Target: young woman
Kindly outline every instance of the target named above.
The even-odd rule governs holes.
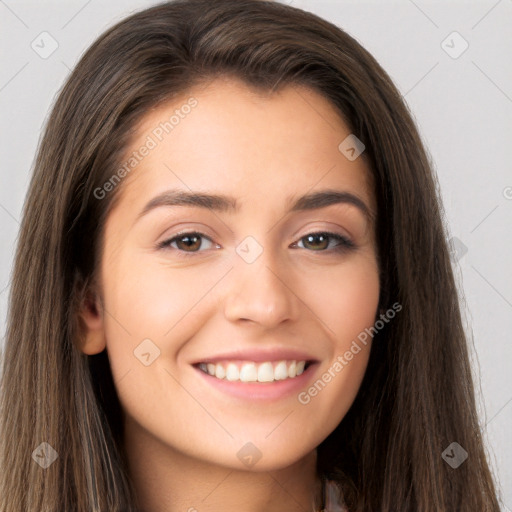
[[[23,215],[13,275],[1,387],[0,511],[261,511],[498,512],[498,503],[479,428],[470,367],[436,181],[415,126],[394,84],[372,56],[342,30],[310,13],[277,3],[252,0],[182,0],[158,5],[128,17],[104,33],[82,57],[56,100],[41,142]]]

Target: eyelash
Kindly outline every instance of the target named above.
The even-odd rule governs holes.
[[[309,236],[322,235],[338,240],[339,244],[333,248],[315,251],[311,249],[311,252],[330,253],[334,253],[338,254],[347,252],[356,248],[355,244],[352,241],[345,237],[336,233],[325,231],[319,231],[315,232],[309,233],[298,240],[300,241]],[[180,257],[187,257],[203,251],[185,251],[178,249],[170,248],[170,245],[177,240],[193,235],[197,235],[210,241],[213,243],[209,237],[200,232],[194,231],[182,232],[171,238],[163,241],[157,245],[157,249],[164,250],[174,250],[180,253]]]

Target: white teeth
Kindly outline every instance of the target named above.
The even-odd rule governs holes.
[[[248,364],[243,364],[240,370],[239,380],[243,382],[253,382],[257,381],[257,377],[258,375],[256,365],[253,363],[246,363]],[[221,365],[216,365],[219,366]]]
[[[216,365],[215,370],[215,376],[220,379],[222,379],[225,377],[226,373],[226,372],[225,368],[221,365]]]
[[[300,375],[304,372],[306,361],[289,361],[283,360],[276,363],[275,365],[271,362],[256,363],[252,362],[234,363],[236,362],[218,363],[200,363],[199,368],[210,375],[220,379],[225,379],[229,381],[254,382],[270,382],[292,378]]]
[[[226,375],[226,379],[230,381],[234,381],[239,380],[239,370],[238,368],[235,364],[231,363],[227,365]]]
[[[283,380],[287,378],[288,376],[288,371],[286,363],[286,361],[280,361],[276,366],[274,370],[274,379],[277,380]]]
[[[274,372],[273,368],[272,363],[268,362],[266,362],[258,366],[258,381],[261,382],[270,382],[274,380]]]

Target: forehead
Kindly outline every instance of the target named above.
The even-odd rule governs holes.
[[[289,198],[314,188],[343,187],[356,192],[374,211],[375,205],[372,189],[372,176],[363,156],[351,162],[340,150],[339,146],[351,132],[333,104],[314,90],[294,84],[287,85],[275,92],[258,91],[235,79],[218,78],[210,82],[194,87],[186,93],[147,112],[138,124],[131,144],[127,149],[126,158],[144,146],[151,147],[122,183],[123,195],[131,203],[141,196],[154,195],[166,187],[171,188],[220,190],[241,197],[242,208],[246,198],[256,195],[267,202],[274,198],[282,203],[284,195]]]

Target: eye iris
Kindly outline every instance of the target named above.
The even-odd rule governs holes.
[[[311,234],[305,237],[306,240],[308,244],[313,240],[318,239],[323,239],[324,245],[319,249],[323,249],[328,246],[328,242],[329,236],[321,233],[319,234]],[[312,245],[315,245],[314,241]],[[325,242],[327,242],[327,245],[325,245]]]
[[[179,237],[176,242],[179,248],[181,241],[186,241],[184,247],[186,249],[198,249],[201,245],[200,241],[200,237],[196,235],[184,235],[180,237]],[[196,245],[194,248],[194,244]]]

